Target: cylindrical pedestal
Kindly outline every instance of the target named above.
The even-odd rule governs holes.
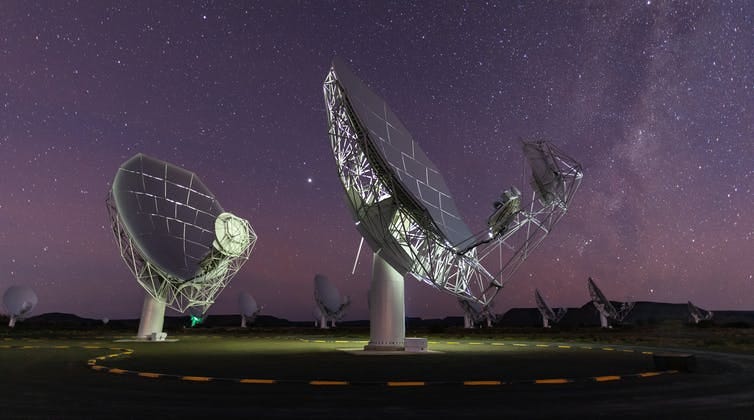
[[[8,326],[11,328],[13,328],[15,327],[16,319],[17,319],[15,315],[11,315],[10,318]]]
[[[329,328],[327,319],[323,313],[320,318],[320,320],[319,324],[321,329],[327,329]]]
[[[365,350],[379,350],[388,351],[405,350],[405,313],[404,290],[404,277],[375,252],[373,256],[373,267],[371,285],[369,294],[370,330],[370,342],[365,346]]]
[[[146,339],[151,337],[152,333],[161,333],[163,329],[164,318],[166,303],[155,298],[148,293],[147,292],[143,305],[137,337]]]

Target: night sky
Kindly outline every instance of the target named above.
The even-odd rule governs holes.
[[[250,260],[208,313],[237,313],[237,294],[248,290],[264,308],[263,313],[295,320],[312,319],[314,273],[326,274],[353,302],[346,319],[367,319],[366,297],[371,270],[370,252],[363,252],[355,276],[350,273],[360,238],[348,212],[328,140],[322,83],[335,54],[349,61],[355,73],[386,99],[445,178],[472,232],[480,230],[492,210],[491,202],[509,185],[522,185],[521,138],[544,138],[583,164],[585,177],[571,209],[496,299],[496,313],[517,306],[534,306],[533,290],[538,286],[552,306],[580,306],[589,300],[586,279],[591,275],[609,298],[684,303],[689,300],[706,309],[754,309],[754,2],[718,1],[492,2],[431,1],[421,2],[272,1],[237,2],[0,1],[0,291],[15,283],[33,286],[41,301],[33,313],[66,312],[88,317],[138,317],[144,294],[118,255],[104,201],[119,164],[139,151],[196,172],[227,210],[249,220],[260,238]],[[407,315],[427,318],[462,314],[454,297],[407,279]]]

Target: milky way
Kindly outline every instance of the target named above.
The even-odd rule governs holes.
[[[585,178],[571,209],[496,299],[496,310],[534,305],[533,290],[538,287],[552,306],[580,306],[588,300],[586,277],[593,276],[608,297],[616,300],[689,301],[708,309],[754,309],[754,66],[754,3],[748,2],[650,2],[396,2],[143,2],[4,1],[0,12],[0,290],[17,283],[31,285],[41,298],[36,313],[57,311],[95,317],[136,317],[144,295],[119,257],[103,202],[119,164],[139,151],[196,171],[228,210],[250,220],[260,238],[250,260],[209,313],[235,313],[238,292],[251,292],[267,314],[302,320],[311,318],[314,273],[326,274],[353,302],[348,318],[365,318],[371,259],[363,253],[354,275],[350,274],[359,240],[344,201],[328,139],[322,83],[335,54],[348,60],[357,75],[385,98],[444,176],[472,230],[482,228],[496,196],[511,185],[522,184],[523,165],[519,139],[546,138],[584,165]],[[407,316],[440,317],[462,313],[453,297],[412,281],[407,282]]]

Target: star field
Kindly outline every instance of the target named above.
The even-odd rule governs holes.
[[[440,170],[472,230],[480,230],[492,210],[491,202],[509,185],[522,185],[523,162],[518,139],[540,137],[549,140],[584,165],[584,181],[569,212],[495,300],[497,313],[514,306],[534,306],[533,291],[537,286],[553,306],[580,306],[588,300],[586,278],[591,275],[609,298],[686,303],[687,299],[707,309],[752,309],[754,305],[754,42],[754,4],[745,1],[673,2],[346,2],[146,2],[7,1],[0,6],[0,287],[29,284],[41,298],[35,314],[54,311],[109,318],[138,316],[144,294],[121,261],[111,233],[104,200],[119,164],[139,151],[195,171],[228,210],[249,220],[260,238],[250,260],[219,298],[210,313],[235,313],[238,292],[249,291],[268,314],[296,320],[311,319],[314,273],[326,274],[353,302],[347,319],[366,318],[371,259],[363,251],[355,275],[350,274],[360,238],[345,205],[327,135],[322,83],[335,54],[348,60],[357,75],[383,96]],[[442,317],[462,313],[453,297],[407,279],[407,316]]]

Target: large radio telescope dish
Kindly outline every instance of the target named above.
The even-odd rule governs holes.
[[[332,326],[345,315],[345,311],[350,304],[350,300],[348,296],[342,296],[335,285],[329,279],[323,275],[317,274],[314,279],[314,293],[315,303],[320,313],[321,317],[320,328],[327,328],[327,322],[330,321]]]
[[[195,306],[200,313],[205,313],[218,295],[248,259],[257,238],[255,233],[247,221],[225,211],[217,200],[196,174],[167,162],[142,154],[137,154],[121,165],[116,175],[107,200],[107,205],[113,231],[122,257],[131,271],[153,302],[145,302],[142,321],[149,311],[151,318],[162,318],[165,305],[182,313]],[[155,326],[163,327],[161,320]]]
[[[35,292],[28,286],[11,286],[3,293],[3,304],[10,318],[9,323],[9,327],[14,327],[17,320],[24,319],[34,308],[38,302],[38,298]]]
[[[581,166],[549,143],[542,141],[523,141],[523,152],[531,167],[531,195],[525,195],[516,187],[504,191],[488,220],[487,226],[474,234],[462,220],[443,177],[385,101],[356,77],[344,62],[336,58],[324,82],[324,90],[330,141],[340,179],[357,229],[374,251],[373,284],[377,275],[391,277],[384,284],[397,284],[375,291],[377,299],[403,299],[402,283],[398,285],[398,277],[410,273],[426,283],[463,299],[488,305],[519,266],[542,241],[566,212],[582,178]],[[402,318],[401,308],[395,306],[389,310],[379,310],[375,313],[393,312],[397,320]],[[394,346],[402,347],[402,338]]]
[[[581,166],[545,141],[523,141],[524,154],[531,167],[532,201],[524,205],[520,191],[515,188],[504,192],[488,222],[488,227],[474,235],[462,220],[447,186],[439,171],[422,150],[402,123],[383,100],[354,75],[345,63],[335,58],[324,84],[330,139],[340,178],[357,228],[374,251],[401,274],[411,273],[424,282],[465,299],[474,300],[484,305],[490,302],[532,250],[538,245],[565,213],[582,179]],[[505,250],[509,251],[497,266],[489,270],[482,265],[482,260],[494,258]]]

